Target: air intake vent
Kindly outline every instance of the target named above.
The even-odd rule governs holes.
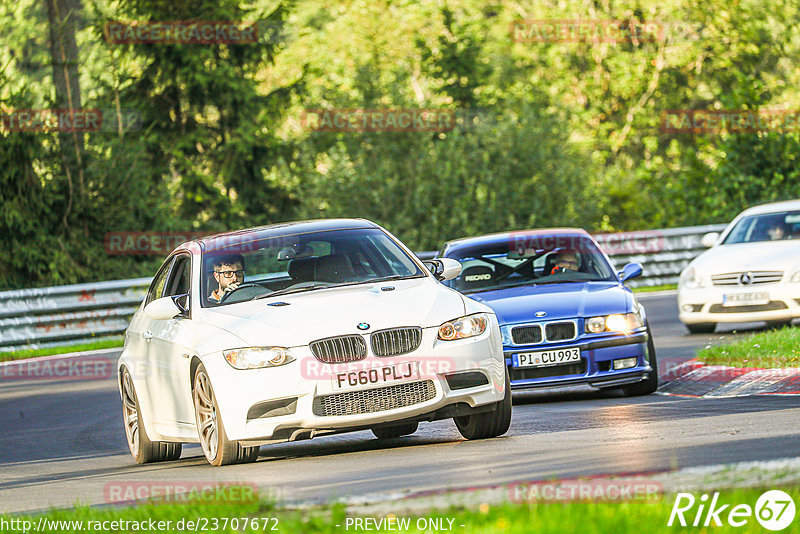
[[[428,401],[435,398],[436,390],[432,380],[399,384],[380,388],[340,393],[317,397],[313,400],[312,411],[317,416],[344,416],[385,411],[410,406]]]

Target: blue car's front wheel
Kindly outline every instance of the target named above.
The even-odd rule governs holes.
[[[658,369],[656,353],[652,334],[648,324],[647,328],[648,338],[647,344],[649,357],[648,361],[652,371],[648,374],[648,378],[642,381],[621,387],[623,392],[626,396],[638,396],[650,394],[656,391],[658,384]]]

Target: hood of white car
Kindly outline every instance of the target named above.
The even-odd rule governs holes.
[[[707,276],[718,274],[745,271],[783,271],[790,275],[795,268],[800,268],[800,240],[784,240],[782,241],[770,241],[750,243],[742,243],[716,246],[706,251],[689,264],[700,274]]]
[[[202,310],[202,321],[209,322],[254,346],[272,345],[290,347],[304,345],[321,338],[359,333],[365,334],[386,328],[409,326],[432,327],[465,314],[464,299],[460,294],[428,278],[412,279],[316,290],[233,304]],[[362,323],[369,324],[369,329],[361,330],[356,326]],[[381,288],[395,287],[387,292]]]

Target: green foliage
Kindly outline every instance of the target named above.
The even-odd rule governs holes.
[[[81,98],[83,107],[135,113],[134,128],[116,128],[112,118],[102,131],[78,134],[85,147],[79,167],[56,132],[17,132],[0,126],[0,244],[13,253],[0,258],[0,289],[151,275],[160,258],[107,255],[102,242],[108,231],[221,231],[303,217],[360,216],[376,220],[416,249],[435,249],[446,240],[472,234],[529,227],[579,225],[593,231],[616,231],[723,222],[751,204],[800,196],[797,159],[800,131],[725,134],[663,132],[662,112],[683,109],[800,109],[800,72],[794,67],[800,51],[800,5],[790,0],[691,3],[687,0],[598,2],[524,0],[515,3],[456,0],[440,3],[389,0],[293,1],[68,0],[82,8],[76,15]],[[20,0],[0,7],[0,110],[46,108],[57,102],[48,39],[48,16],[42,1]],[[442,109],[478,117],[443,132],[316,132],[302,121],[306,110],[327,108]],[[262,31],[258,44],[113,44],[103,36],[106,22],[190,20],[257,21]],[[511,27],[524,21],[577,19],[658,25],[655,34],[629,35],[614,42],[534,42]]]
[[[697,359],[708,365],[723,365],[733,367],[756,368],[800,368],[800,351],[798,347],[800,340],[800,329],[789,326],[777,330],[757,333],[731,343],[704,348],[697,355]]]

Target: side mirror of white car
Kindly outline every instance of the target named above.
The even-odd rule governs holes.
[[[438,259],[427,260],[423,262],[428,268],[437,280],[444,281],[456,278],[460,273],[462,269],[462,265],[457,260],[450,258],[436,258]]]
[[[178,305],[172,296],[168,296],[154,300],[145,306],[144,311],[147,316],[155,320],[169,320],[185,313]]]
[[[704,247],[709,248],[713,247],[715,245],[720,234],[717,232],[711,232],[706,234],[701,238],[701,243]]]

